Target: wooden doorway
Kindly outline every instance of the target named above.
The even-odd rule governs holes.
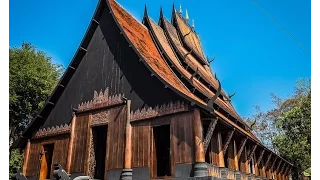
[[[153,173],[152,173],[154,177],[170,177],[171,175],[171,168],[170,147],[170,125],[163,125],[161,126],[153,127],[153,155],[152,159],[153,163]]]
[[[54,144],[45,144],[47,145],[43,145],[43,151],[41,153],[41,165],[39,179],[40,180],[50,179],[52,167],[52,159],[54,147]]]
[[[95,163],[94,170],[93,178],[96,179],[104,179],[105,171],[106,148],[107,144],[106,145],[107,139],[107,133],[108,129],[107,125],[102,125],[104,126],[97,126],[92,128],[93,141],[94,145],[94,159]]]

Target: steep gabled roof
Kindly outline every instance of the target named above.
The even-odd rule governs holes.
[[[161,22],[166,33],[168,38],[172,44],[173,47],[180,55],[181,56],[185,57],[185,60],[188,65],[192,68],[193,66],[193,68],[197,67],[200,73],[201,72],[202,72],[202,76],[205,80],[209,82],[210,84],[215,90],[214,93],[218,89],[218,85],[216,81],[212,76],[213,75],[210,76],[211,72],[208,72],[205,68],[204,70],[204,66],[200,65],[194,56],[190,54],[187,56],[183,56],[183,53],[186,53],[187,51],[183,46],[180,41],[175,28],[164,16],[160,16],[160,22]],[[242,119],[235,110],[232,105],[230,101],[225,101],[226,98],[227,100],[227,96],[223,90],[219,98],[216,102],[218,106],[222,108],[226,112],[228,113],[244,125],[248,127],[248,126]],[[208,96],[211,97],[213,96]]]
[[[163,58],[156,46],[153,39],[148,30],[144,25],[139,22],[123,8],[119,4],[112,0],[107,3],[111,11],[111,13],[114,17],[117,24],[120,30],[126,38],[129,44],[132,44],[132,48],[136,51],[137,55],[141,58],[141,60],[147,67],[156,76],[167,86],[171,89],[176,92],[183,97],[189,100],[194,101],[200,106],[206,109],[209,109],[204,101],[199,98],[192,93],[180,80],[175,74]]]
[[[172,21],[174,25],[175,25],[182,40],[185,45],[194,52],[194,53],[202,63],[209,64],[207,60],[204,56],[203,50],[201,46],[201,43],[198,37],[193,28],[189,26],[189,25],[184,18],[182,18],[178,12],[177,13],[175,9],[173,5],[172,14]]]
[[[31,136],[35,129],[39,129],[55,106],[60,97],[64,91],[70,80],[76,71],[78,67],[86,53],[88,47],[92,37],[96,29],[99,25],[99,20],[103,11],[103,9],[106,5],[106,1],[102,0],[99,0],[98,4],[92,17],[86,32],[70,63],[66,69],[63,75],[55,88],[47,100],[43,108],[37,114],[29,125],[24,131],[19,139],[13,143],[12,148],[21,145],[21,143],[25,143],[24,139]]]
[[[181,78],[185,79],[185,83],[187,81],[202,93],[203,93],[208,97],[212,97],[215,95],[210,90],[195,78],[190,78],[193,76],[188,71],[184,69],[180,63],[180,62],[171,45],[168,40],[162,28],[158,25],[148,16],[146,12],[143,21],[144,22],[149,26],[151,34],[155,39],[156,42],[159,47],[159,51],[163,53],[165,57],[172,65],[171,67],[176,69],[180,74]],[[230,124],[238,129],[245,134],[259,141],[251,132],[246,131],[217,111],[214,112],[217,113],[217,114]],[[232,111],[228,106],[227,107],[224,101],[219,98],[218,98],[215,103],[220,107],[224,108],[224,109],[229,112],[233,112]]]

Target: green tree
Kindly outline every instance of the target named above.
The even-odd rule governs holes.
[[[299,175],[300,174],[311,165],[311,79],[299,79],[292,95],[284,99],[282,99],[271,93],[271,97],[276,107],[265,112],[263,112],[257,107],[257,113],[246,119],[249,125],[251,125],[254,132],[261,140],[265,144],[275,152],[293,163]]]
[[[36,47],[29,43],[22,43],[21,47],[13,47],[9,48],[9,143],[10,141],[9,147],[11,147],[12,142],[18,137],[29,124],[32,119],[43,106],[45,101],[51,93],[57,82],[61,76],[62,70],[62,66],[51,61],[51,57],[49,57],[42,51],[36,49]],[[21,156],[18,150],[11,151],[10,162],[10,172],[16,168],[19,164],[19,157],[21,160]]]

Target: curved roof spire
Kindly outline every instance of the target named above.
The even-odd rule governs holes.
[[[192,28],[194,29],[195,28],[194,19],[192,19]]]
[[[180,3],[180,8],[179,13],[182,14],[182,5]]]

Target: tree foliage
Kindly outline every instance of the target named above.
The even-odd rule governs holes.
[[[10,154],[9,165],[9,176],[11,179],[13,175],[20,169],[22,162],[23,155],[21,154],[19,149],[16,149],[12,150]]]
[[[49,96],[61,75],[62,70],[61,66],[52,62],[50,57],[49,57],[42,51],[37,50],[31,43],[22,43],[22,47],[15,47],[9,48],[9,129],[9,137],[11,141],[18,136],[21,132],[29,123],[33,117],[43,106],[45,101]]]
[[[43,106],[45,101],[51,93],[61,75],[62,70],[61,66],[52,62],[50,57],[49,57],[42,51],[37,50],[31,43],[22,43],[22,47],[15,47],[9,48],[9,139],[9,148],[13,141],[20,135],[30,122],[35,115]],[[15,149],[10,152],[9,168],[10,176],[20,168],[22,159],[22,155],[18,149]]]
[[[256,135],[271,149],[276,153],[293,163],[296,167],[299,173],[310,167],[311,163],[311,79],[301,79],[297,81],[297,85],[294,90],[294,94],[285,99],[282,99],[273,94],[271,96],[275,107],[265,112],[260,111],[257,107],[257,113],[246,120],[251,125]]]

